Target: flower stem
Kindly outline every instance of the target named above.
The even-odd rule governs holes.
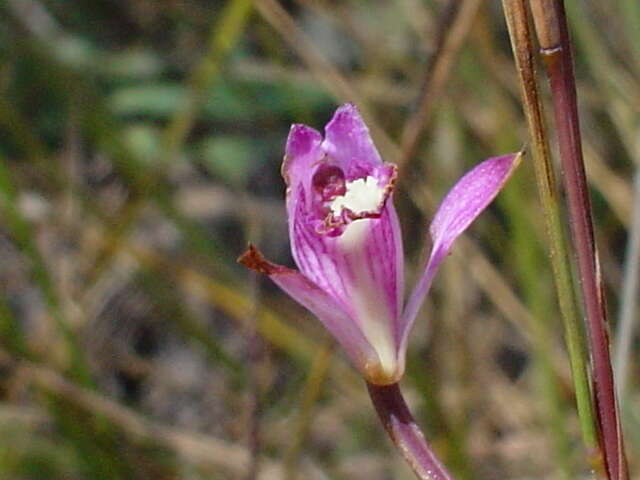
[[[379,386],[367,383],[369,394],[385,429],[394,443],[419,479],[424,480],[453,480],[451,476],[437,458],[427,443],[424,436],[412,416],[397,384],[385,386]]]
[[[572,239],[576,255],[581,288],[587,321],[592,362],[592,374],[597,416],[601,433],[601,441],[604,452],[606,469],[610,479],[624,479],[628,477],[617,404],[615,395],[613,373],[610,361],[606,310],[595,245],[590,203],[582,154],[573,63],[564,5],[561,0],[531,0],[532,11],[552,96],[560,155],[564,173],[563,178],[566,191]]]

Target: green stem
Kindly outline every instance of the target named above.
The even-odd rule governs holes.
[[[591,462],[597,472],[602,469],[597,466],[602,464],[588,374],[587,356],[585,350],[582,330],[572,278],[570,261],[563,229],[554,172],[551,161],[541,105],[538,94],[533,58],[533,50],[528,14],[524,0],[502,0],[509,31],[516,65],[519,76],[524,110],[527,118],[537,185],[543,212],[549,244],[551,262],[570,361],[583,440],[590,454]]]
[[[531,0],[536,28],[550,86],[561,162],[563,167],[563,182],[566,191],[572,241],[576,256],[583,302],[588,326],[589,341],[592,363],[592,375],[596,408],[605,460],[606,471],[610,479],[627,479],[628,475],[614,385],[613,371],[610,362],[606,307],[596,251],[591,213],[591,208],[582,153],[576,90],[571,47],[563,2],[559,0]]]

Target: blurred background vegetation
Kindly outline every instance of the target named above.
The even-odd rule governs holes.
[[[82,479],[409,479],[413,476],[388,441],[372,409],[363,384],[316,321],[273,286],[234,264],[250,238],[272,259],[291,265],[279,168],[289,124],[302,121],[321,129],[339,102],[357,102],[385,159],[402,163],[402,178],[395,199],[403,227],[409,280],[425,255],[425,231],[436,202],[463,171],[486,157],[519,149],[528,140],[507,32],[499,2],[475,0],[299,0],[278,3],[274,0],[127,0],[105,1],[4,0],[0,5],[0,476],[1,480]],[[532,167],[526,160],[502,195],[457,245],[444,267],[414,329],[404,390],[435,449],[459,479],[579,478],[587,472]],[[632,226],[634,161],[639,161],[640,53],[640,8],[634,0],[607,3],[567,1],[575,48],[581,117],[602,268],[614,331],[624,280],[626,246]],[[638,348],[627,356],[629,379],[623,406],[631,471],[637,471],[640,448]]]

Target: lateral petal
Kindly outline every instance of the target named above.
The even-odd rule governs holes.
[[[430,233],[433,243],[431,254],[424,271],[409,298],[402,315],[402,327],[401,357],[406,348],[407,336],[442,261],[448,254],[455,240],[472,223],[497,195],[520,162],[522,156],[522,152],[487,159],[465,174],[448,193],[441,203],[430,226]]]
[[[450,191],[443,200],[430,226],[430,231],[434,244],[439,244],[448,249],[453,242],[490,203],[497,195],[520,162],[523,153],[515,153],[491,158],[481,163],[464,175]]]

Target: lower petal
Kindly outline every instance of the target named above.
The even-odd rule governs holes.
[[[343,347],[354,364],[363,374],[369,382],[376,384],[386,384],[398,380],[390,378],[384,367],[384,362],[365,337],[359,327],[341,305],[330,295],[301,273],[295,270],[268,262],[255,247],[250,246],[246,253],[241,256],[238,261],[247,267],[268,275],[281,289],[297,302],[314,314]]]
[[[339,236],[319,235],[313,227],[303,221],[303,214],[293,218],[291,239],[294,258],[302,274],[334,299],[352,319],[379,357],[382,369],[388,377],[400,377],[403,368],[399,368],[398,347],[400,343],[400,332],[399,323],[403,290],[403,257],[400,227],[394,207],[390,200],[383,208],[378,218],[361,219],[350,222]]]

